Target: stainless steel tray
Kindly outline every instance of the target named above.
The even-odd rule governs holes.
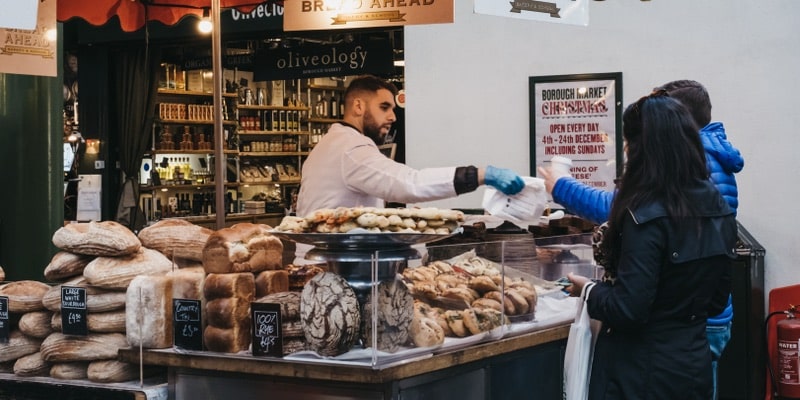
[[[460,230],[450,234],[396,233],[374,233],[370,232],[346,233],[295,233],[273,231],[270,232],[276,237],[300,243],[312,245],[325,248],[344,248],[367,249],[390,249],[400,247],[404,247],[416,244],[423,244],[445,239],[452,236],[460,233]]]

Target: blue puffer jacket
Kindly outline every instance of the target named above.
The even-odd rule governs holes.
[[[744,160],[739,150],[732,145],[727,139],[723,124],[719,122],[712,122],[700,130],[700,137],[704,148],[711,181],[736,215],[738,204],[738,190],[734,175],[742,170],[744,165]],[[568,211],[598,224],[606,222],[615,193],[588,186],[571,177],[560,178],[555,184],[552,193],[554,201],[564,207]],[[730,297],[725,310],[722,314],[708,319],[709,325],[723,325],[731,321],[733,313]]]

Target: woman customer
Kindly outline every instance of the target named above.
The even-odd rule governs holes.
[[[688,110],[664,91],[657,91],[628,106],[623,115],[623,137],[626,142],[627,162],[611,207],[609,227],[601,246],[616,274],[616,280],[596,283],[585,277],[569,274],[572,285],[567,289],[576,296],[588,284],[595,285],[588,298],[589,315],[604,324],[596,344],[590,384],[590,399],[708,399],[712,397],[711,352],[705,334],[707,316],[721,313],[726,304],[730,287],[730,266],[737,233],[734,213],[709,180],[703,148],[697,133],[698,129]]]

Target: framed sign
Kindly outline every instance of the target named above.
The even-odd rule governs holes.
[[[584,74],[529,77],[530,112],[530,132],[531,176],[535,176],[537,166],[548,166],[555,155],[572,159],[570,171],[573,177],[590,186],[610,191],[614,190],[614,181],[621,174],[623,165],[621,121],[622,109],[622,72],[610,73]]]

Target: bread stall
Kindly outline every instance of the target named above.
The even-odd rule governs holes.
[[[436,245],[440,241],[460,236],[464,214],[453,210],[421,209],[338,209],[303,218],[286,217],[274,230],[246,233],[243,225],[222,229],[210,236],[203,250],[205,274],[201,292],[195,298],[202,306],[202,346],[175,346],[168,341],[174,333],[161,332],[161,344],[143,336],[119,352],[121,361],[167,367],[170,395],[177,399],[238,397],[246,399],[269,393],[271,398],[413,398],[430,393],[467,398],[485,398],[537,392],[548,398],[560,395],[564,345],[575,310],[574,299],[566,298],[557,286],[530,273],[536,269],[531,265],[515,268],[504,262],[506,241]],[[265,265],[266,260],[278,261],[279,249],[271,244],[276,240],[314,245],[306,255],[309,264]],[[140,330],[146,337],[155,332],[159,322],[171,321],[171,310],[149,310],[133,318],[147,328]],[[129,303],[153,304],[145,299],[129,299]],[[146,321],[155,314],[162,315],[158,323]],[[537,248],[530,234],[528,248]]]

